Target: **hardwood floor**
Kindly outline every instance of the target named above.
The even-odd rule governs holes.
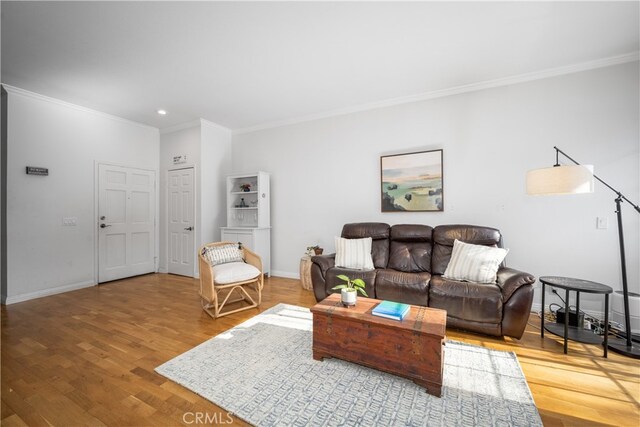
[[[213,320],[201,310],[197,294],[197,280],[164,274],[152,274],[17,304],[2,307],[1,374],[1,426],[202,425],[229,421],[224,410],[154,372],[155,367],[245,320],[281,302],[310,307],[315,302],[312,292],[302,290],[298,280],[275,278],[266,279],[262,307]],[[605,425],[636,426],[640,424],[640,362],[611,353],[605,360],[598,346],[569,342],[569,355],[563,355],[561,339],[547,334],[540,340],[538,317],[532,316],[523,340],[498,339],[451,330],[446,331],[448,338],[491,348],[516,352],[545,425]],[[233,417],[233,425],[246,425],[242,421]]]

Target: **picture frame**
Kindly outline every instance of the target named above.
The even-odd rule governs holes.
[[[443,161],[443,149],[432,150],[391,155],[380,156],[381,184],[381,212],[444,212]]]

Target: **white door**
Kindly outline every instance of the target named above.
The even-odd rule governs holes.
[[[195,226],[194,207],[194,177],[193,168],[174,170],[169,171],[168,178],[168,241],[169,245],[168,262],[168,273],[194,277],[194,271],[196,249],[194,245]]]
[[[99,164],[98,198],[98,243],[99,253],[98,282],[104,282],[147,273],[155,272],[155,172],[151,171]]]

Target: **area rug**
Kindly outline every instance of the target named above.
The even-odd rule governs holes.
[[[291,305],[279,304],[263,313],[167,362],[155,369],[158,373],[178,383],[249,423],[259,426],[438,426],[538,426],[542,424],[524,376],[514,353],[497,351],[453,341],[446,341],[444,379],[441,398],[434,397],[409,380],[336,359],[312,360],[312,317],[308,309]]]

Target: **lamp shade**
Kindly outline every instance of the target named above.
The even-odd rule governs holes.
[[[527,194],[533,195],[554,194],[570,194],[589,193],[594,191],[594,178],[592,165],[564,165],[528,171],[526,180]]]

